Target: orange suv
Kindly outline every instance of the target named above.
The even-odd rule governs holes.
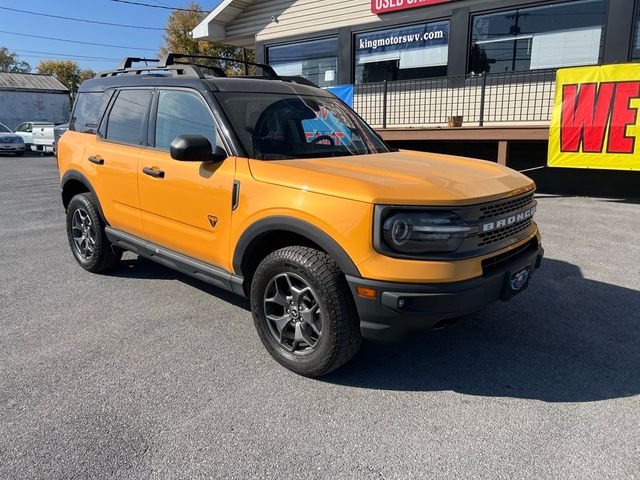
[[[533,182],[523,175],[494,163],[444,155],[390,149],[357,114],[336,97],[300,78],[278,76],[269,65],[251,64],[260,75],[230,78],[208,58],[169,54],[152,67],[134,67],[140,59],[126,59],[118,68],[83,83],[76,100],[68,132],[60,139],[58,160],[69,244],[77,262],[89,272],[102,272],[116,267],[125,249],[229,291],[249,297],[256,330],[269,353],[284,366],[304,376],[322,376],[347,362],[357,351],[363,337],[388,341],[414,329],[440,326],[497,300],[507,300],[526,288],[543,255],[538,229],[533,219],[536,208]]]

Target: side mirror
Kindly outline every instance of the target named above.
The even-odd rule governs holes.
[[[171,142],[170,149],[170,154],[172,158],[179,161],[210,162],[220,162],[227,158],[226,152],[218,146],[213,153],[213,148],[210,141],[206,137],[199,135],[183,135],[177,137]]]

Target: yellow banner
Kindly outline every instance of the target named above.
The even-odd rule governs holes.
[[[640,106],[640,64],[612,65],[560,69],[557,73],[555,101],[550,130],[548,165],[555,167],[584,168],[622,170],[640,170],[640,119],[638,113]]]

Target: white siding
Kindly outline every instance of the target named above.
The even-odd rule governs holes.
[[[371,13],[371,0],[255,0],[246,10],[226,26],[226,38],[231,41],[235,38],[242,38],[256,34],[256,41],[276,39],[308,33],[319,32],[346,26],[375,22],[380,20],[377,16]],[[277,22],[272,21],[272,17],[277,18]]]
[[[13,129],[19,124],[26,121],[45,121],[55,123],[64,123],[69,121],[70,109],[70,99],[68,94],[64,93],[53,93],[21,91],[4,91],[0,90],[0,122]]]

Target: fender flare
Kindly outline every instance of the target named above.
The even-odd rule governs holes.
[[[68,170],[63,176],[60,184],[61,192],[62,196],[66,185],[71,181],[77,181],[83,184],[95,198],[97,203],[97,209],[99,214],[106,226],[110,224],[107,222],[102,209],[99,198],[96,192],[87,177],[80,172],[76,170]],[[64,204],[64,197],[63,199],[63,206]]]
[[[307,238],[316,244],[331,256],[338,265],[344,274],[356,277],[361,277],[359,270],[353,261],[340,245],[331,237],[319,228],[305,221],[291,217],[281,216],[271,216],[259,220],[252,224],[243,232],[236,245],[233,258],[233,267],[236,274],[243,275],[242,264],[246,252],[253,241],[264,234],[274,230],[279,230],[294,233]]]

